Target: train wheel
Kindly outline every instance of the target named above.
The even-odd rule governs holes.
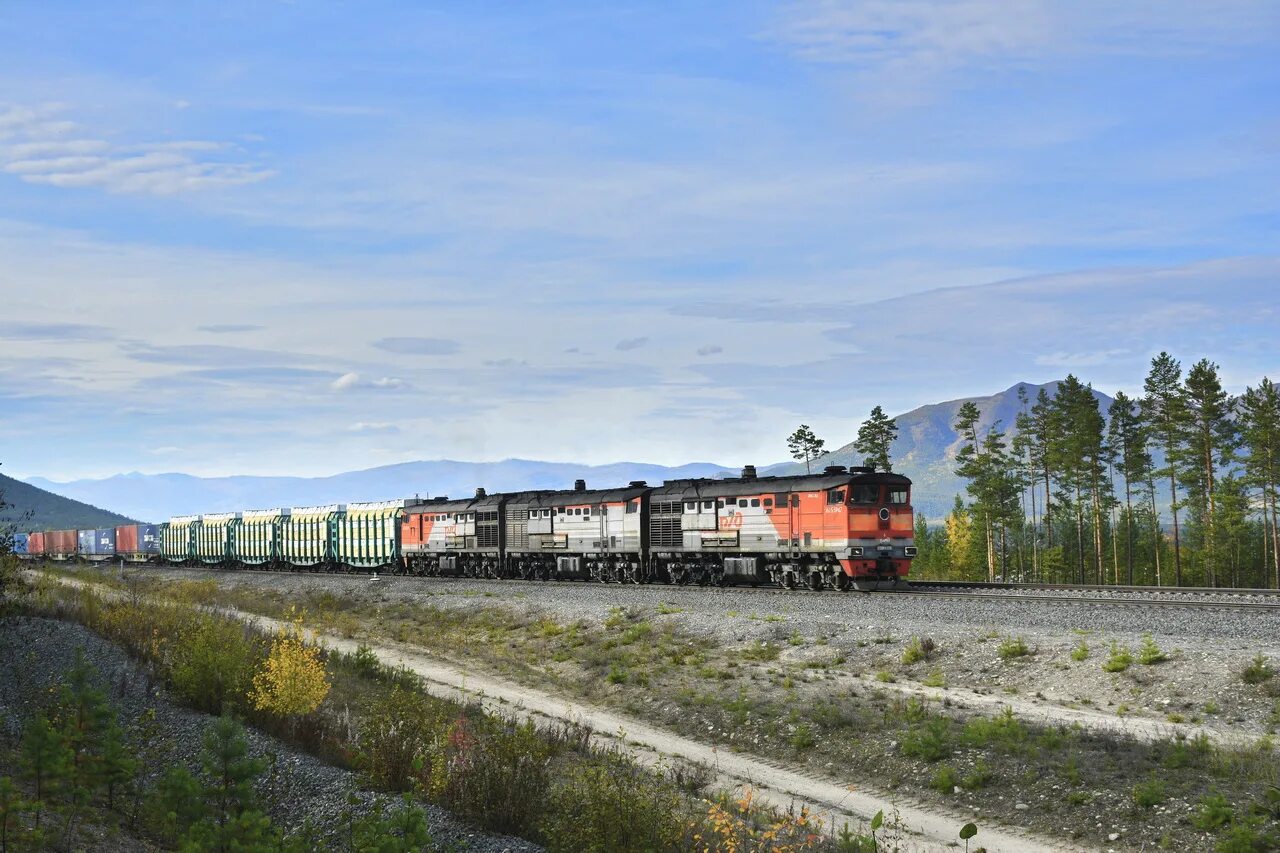
[[[850,590],[852,586],[851,579],[842,571],[836,575],[835,582],[835,587],[838,591],[845,592]]]
[[[823,587],[823,578],[820,572],[814,571],[809,573],[807,581],[808,588],[813,591],[820,591]]]

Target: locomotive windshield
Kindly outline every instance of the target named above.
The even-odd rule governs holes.
[[[889,492],[889,504],[908,504],[908,489],[901,487],[890,487]]]
[[[851,487],[850,498],[850,503],[873,503],[877,501],[879,493],[879,487],[871,485],[855,485]]]

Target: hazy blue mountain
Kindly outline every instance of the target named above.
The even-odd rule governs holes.
[[[133,519],[44,490],[26,482],[0,475],[0,492],[10,506],[0,512],[0,531],[16,527],[15,532],[28,532],[32,530],[101,528],[129,523]]]
[[[1051,397],[1056,393],[1058,381],[1042,384],[1018,383],[1003,391],[989,396],[964,398],[923,406],[896,417],[899,433],[891,451],[894,470],[913,479],[913,506],[932,520],[941,520],[950,509],[956,494],[964,492],[965,482],[955,474],[955,455],[961,443],[952,425],[961,406],[966,402],[975,402],[982,414],[979,424],[980,435],[998,423],[1010,438],[1017,433],[1014,425],[1021,406],[1018,397],[1018,388],[1025,388],[1029,403],[1033,403],[1042,386]],[[861,465],[864,457],[855,451],[851,440],[814,464],[815,471],[826,465]],[[783,463],[766,468],[762,473],[774,474],[804,472],[804,464]],[[1109,411],[1113,399],[1094,390],[1105,417]],[[856,435],[857,422],[851,421],[850,432]],[[828,436],[829,446],[835,442]]]
[[[724,475],[729,469],[701,462],[675,467],[625,462],[597,466],[512,459],[488,464],[447,460],[409,462],[317,478],[244,476],[205,478],[179,473],[149,475],[130,473],[100,479],[57,482],[32,477],[27,482],[69,498],[107,505],[141,519],[160,521],[176,515],[263,508],[448,495],[458,497],[472,495],[478,486],[491,491],[571,488],[575,479],[585,479],[589,487],[618,486],[637,479],[659,484],[665,479]]]

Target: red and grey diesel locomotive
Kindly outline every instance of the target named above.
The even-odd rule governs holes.
[[[470,499],[437,498],[177,517],[152,529],[158,562],[322,571],[385,571],[413,575],[641,583],[778,585],[787,588],[875,589],[903,585],[915,553],[909,478],[864,468],[828,467],[820,474],[759,478],[751,465],[738,478],[669,480],[656,487],[639,480],[620,488],[589,490],[581,479],[573,489],[490,494],[481,489]],[[49,546],[60,533],[31,534],[17,542],[21,557],[77,558],[75,530],[63,547]],[[86,559],[104,559],[101,536]]]
[[[530,579],[583,579],[623,583],[774,584],[789,588],[893,587],[906,577],[915,553],[909,479],[900,475],[831,465],[820,474],[782,477],[757,477],[753,466],[745,467],[740,478],[672,480],[656,487],[637,480],[622,488],[588,490],[580,479],[572,490],[487,494],[482,490],[468,500],[438,498],[404,508],[400,549],[404,568],[411,574]]]

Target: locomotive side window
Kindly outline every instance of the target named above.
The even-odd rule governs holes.
[[[828,504],[834,505],[843,504],[844,502],[845,494],[843,490],[828,491]]]
[[[889,503],[894,504],[908,504],[908,489],[896,487],[889,489]]]
[[[715,502],[713,501],[707,500],[702,502],[702,506],[703,510],[713,510],[715,507]]]
[[[697,512],[698,508],[697,502],[685,502],[685,511],[688,513],[692,513]]]
[[[626,513],[634,513],[638,512],[639,505],[639,501],[629,501],[626,505]]]
[[[755,498],[751,500],[751,507],[760,507],[760,499]]]
[[[763,507],[771,507],[775,504],[773,498],[767,497],[763,499]]]
[[[878,487],[865,485],[853,485],[850,499],[852,503],[875,503],[878,497]]]
[[[740,507],[744,507],[748,506],[748,500],[744,498],[738,499],[737,504]]]

